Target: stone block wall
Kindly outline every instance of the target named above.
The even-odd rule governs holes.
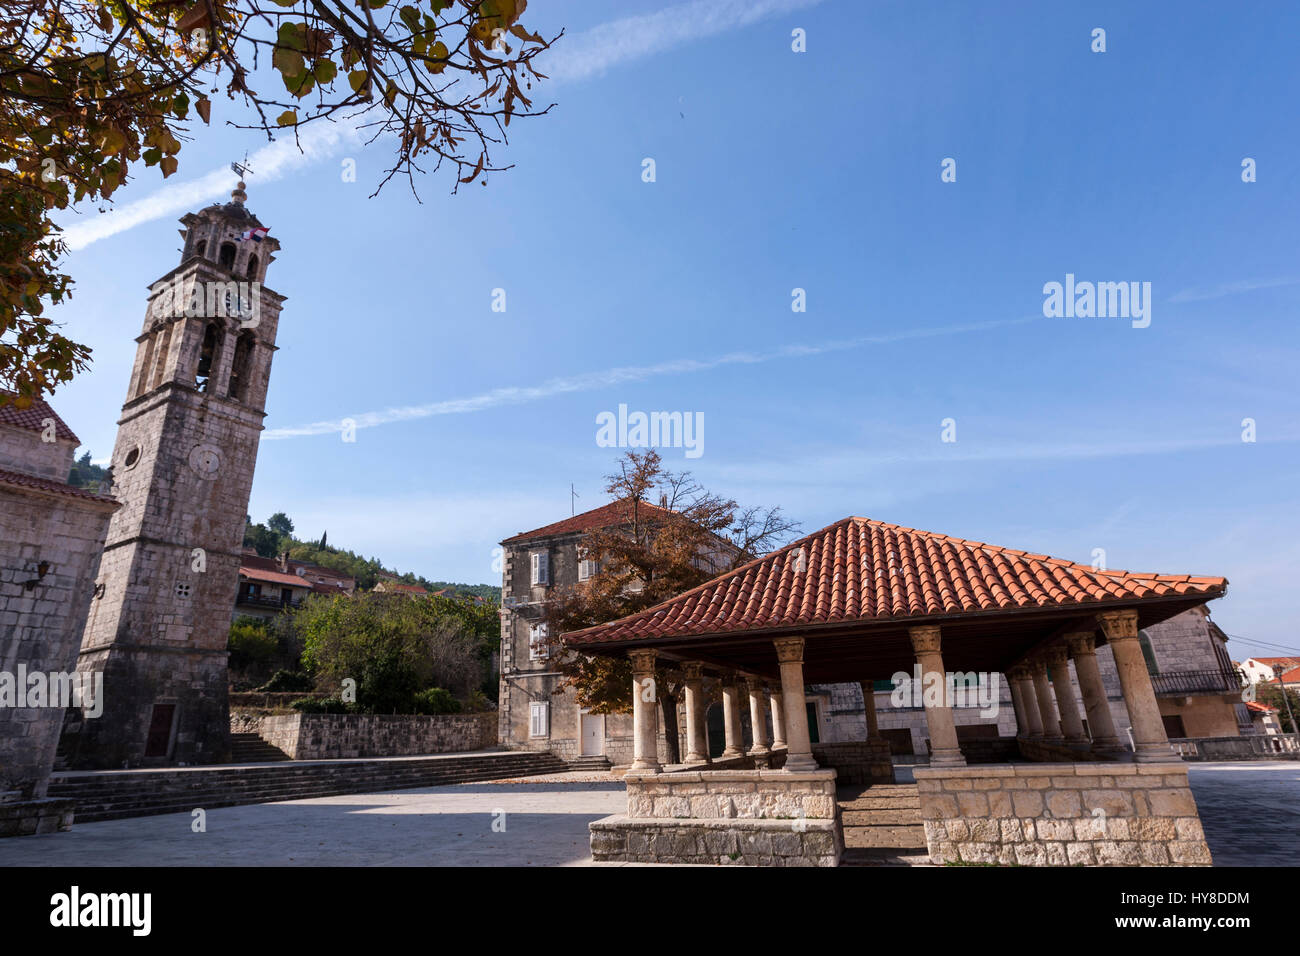
[[[812,745],[813,756],[821,767],[835,769],[838,783],[851,784],[894,783],[895,779],[889,745],[884,739],[833,743],[821,743]]]
[[[1187,779],[1187,768],[1177,762],[1144,764],[1129,763],[1025,764],[948,768],[916,768],[915,773],[931,862],[940,863],[1067,866],[1211,865],[1211,858]]]
[[[596,861],[729,864],[764,866],[836,866],[844,848],[833,769],[791,774],[773,770],[706,770],[655,774],[627,774],[624,779],[628,789],[628,814],[598,820],[590,825],[592,853]]]
[[[258,731],[263,739],[297,760],[420,755],[475,751],[497,744],[497,725],[495,712],[475,714],[417,715],[315,714],[269,715],[261,718]]]

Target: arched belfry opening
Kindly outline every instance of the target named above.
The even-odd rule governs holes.
[[[247,279],[256,281],[258,277],[259,260],[258,256],[255,254],[249,257],[247,269]]]
[[[237,250],[236,244],[230,242],[226,242],[221,245],[219,253],[219,264],[223,267],[232,270],[234,269]]]
[[[195,245],[193,255],[199,258],[204,258],[206,253],[206,240],[199,240]]]
[[[253,351],[256,343],[255,334],[249,329],[241,333],[236,341],[228,392],[229,397],[241,402],[247,402]]]
[[[209,323],[205,329],[200,346],[199,357],[196,372],[196,387],[203,392],[207,391],[214,369],[219,358],[224,335],[220,325],[215,321]]]

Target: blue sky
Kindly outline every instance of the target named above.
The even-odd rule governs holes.
[[[543,33],[568,32],[547,56],[554,79],[538,92],[553,114],[512,124],[508,171],[451,196],[446,176],[420,182],[421,205],[396,181],[370,200],[387,158],[383,143],[364,149],[347,138],[259,158],[264,139],[220,125],[235,112],[223,96],[166,187],[148,170],[116,195],[116,213],[73,216],[75,296],[57,317],[95,349],[93,370],[56,394],[55,405],[97,459],[110,453],[149,285],[177,261],[176,217],[229,191],[228,160],[254,153],[248,203],[283,245],[267,284],[286,296],[268,403],[264,436],[249,510],[257,520],[284,509],[299,529],[435,579],[498,583],[492,551],[502,537],[567,516],[571,481],[583,509],[597,506],[619,450],[596,446],[596,414],[618,409],[701,412],[706,424],[701,458],[665,448],[665,461],[745,504],[780,505],[810,532],[851,513],[1086,562],[1102,547],[1109,567],[1228,576],[1229,597],[1210,606],[1238,658],[1298,647],[1293,583],[1300,557],[1296,224],[1298,220],[1295,40],[1300,10],[1280,3],[1155,5],[774,0],[609,4],[532,0],[527,20]],[[1043,285],[1072,273],[1081,280],[1151,282],[1151,326],[1117,318],[1043,318]],[[369,423],[351,444],[309,425],[348,417]],[[940,162],[956,159],[957,182],[940,182]],[[1257,182],[1241,182],[1244,157],[1257,161]],[[342,182],[343,159],[357,160],[357,183]],[[807,312],[791,311],[793,288],[806,289]],[[1106,29],[1106,53],[1090,51],[1095,27]],[[1242,419],[1255,419],[1258,441],[1242,442]],[[791,51],[793,29],[806,30],[807,52]],[[656,161],[656,182],[641,181],[645,157]],[[506,312],[490,309],[495,288],[506,290]],[[951,417],[957,441],[940,440]]]

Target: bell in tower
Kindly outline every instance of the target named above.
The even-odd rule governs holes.
[[[103,715],[70,722],[64,749],[71,767],[110,767],[223,762],[229,755],[227,643],[238,584],[238,567],[283,297],[263,285],[279,244],[248,208],[242,180],[227,201],[182,217],[184,244],[181,261],[152,286],[112,458],[113,494],[124,504],[112,517],[78,660],[78,670],[104,672]]]

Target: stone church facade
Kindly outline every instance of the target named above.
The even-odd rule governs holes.
[[[69,719],[64,748],[71,767],[104,767],[221,762],[229,757],[227,646],[231,610],[235,603],[243,535],[283,297],[262,285],[278,243],[269,237],[257,243],[240,235],[262,224],[246,209],[242,182],[229,201],[182,217],[184,244],[181,261],[152,287],[112,457],[113,493],[123,506],[112,518],[82,641],[78,670],[104,673],[105,713],[96,720]]]
[[[62,828],[71,810],[45,797],[63,718],[63,676],[74,670],[82,631],[109,522],[118,505],[111,497],[67,484],[79,440],[47,403],[37,400],[24,410],[10,404],[0,405],[0,672],[13,682],[6,687],[0,676],[0,837]],[[43,697],[37,698],[29,679],[39,673]],[[23,700],[16,699],[18,683],[23,684]]]

